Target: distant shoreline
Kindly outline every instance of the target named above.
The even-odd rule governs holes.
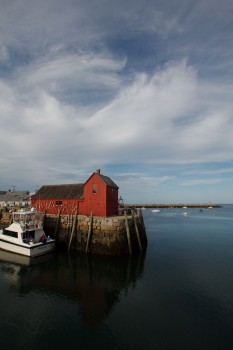
[[[120,207],[125,208],[132,208],[130,207],[139,208],[181,208],[185,207],[190,208],[219,208],[222,206],[218,204],[210,204],[212,203],[206,204],[189,204],[183,203],[185,204],[125,204],[120,206]]]

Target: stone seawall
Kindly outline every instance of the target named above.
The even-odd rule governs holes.
[[[139,213],[132,214],[134,215],[107,217],[95,217],[78,215],[75,220],[75,215],[64,215],[58,216],[50,215],[46,215],[45,220],[44,227],[46,234],[56,238],[59,246],[65,249],[69,249],[96,254],[111,255],[120,255],[138,252],[141,250],[145,250],[147,246],[147,238],[142,215]]]

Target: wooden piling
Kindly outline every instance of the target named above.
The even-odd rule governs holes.
[[[46,218],[47,210],[45,210],[43,218],[43,228],[45,226]]]
[[[71,244],[73,237],[74,233],[76,230],[77,223],[77,219],[78,211],[76,211],[74,221],[72,227],[72,229],[69,243],[68,247],[68,251],[70,250]]]
[[[132,217],[133,219],[136,232],[138,242],[140,251],[144,250],[142,248],[142,247],[140,235],[136,220],[135,215],[135,214],[134,210],[131,210]]]
[[[132,248],[131,243],[130,232],[128,223],[128,219],[126,211],[124,211],[125,220],[125,224],[126,228],[127,237],[129,252],[130,256],[132,253]]]
[[[86,248],[85,252],[87,253],[88,251],[90,240],[91,235],[92,231],[93,221],[93,212],[91,212],[90,224],[89,227],[87,240],[86,244]]]
[[[144,235],[146,235],[146,231],[143,218],[142,211],[143,210],[139,209],[138,212],[139,221],[143,230]]]
[[[58,213],[55,229],[55,237],[56,239],[59,233],[59,229],[60,219],[60,210],[59,208]]]

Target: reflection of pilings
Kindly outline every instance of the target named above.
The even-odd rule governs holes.
[[[21,293],[26,293],[30,290],[34,291],[44,289],[53,293],[58,293],[59,296],[63,295],[70,300],[74,300],[79,306],[80,314],[86,325],[91,328],[95,328],[99,326],[106,320],[113,309],[120,301],[120,295],[125,292],[127,294],[130,289],[137,288],[137,282],[141,279],[143,275],[145,256],[145,251],[138,254],[123,256],[120,259],[116,257],[92,255],[90,254],[76,254],[73,252],[67,254],[56,252],[55,256],[45,264],[37,263],[37,266],[32,269],[28,269],[25,275],[25,269],[22,269],[18,276],[21,282],[17,284],[21,289]],[[25,284],[29,287],[25,289]]]
[[[138,255],[137,265],[136,272],[136,276],[137,276],[141,273],[143,272],[142,269],[144,257],[145,256],[143,252],[139,252],[141,253]]]
[[[132,256],[130,255],[128,259],[127,269],[126,272],[127,270],[126,279],[126,295],[127,293],[129,284],[130,284],[131,275],[132,271],[131,272],[132,268]]]

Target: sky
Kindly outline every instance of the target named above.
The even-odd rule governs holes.
[[[34,191],[47,184],[84,183],[96,169],[101,169],[101,173],[111,178],[119,187],[119,194],[125,203],[233,203],[233,0],[83,0],[0,0],[0,191],[12,189]]]

